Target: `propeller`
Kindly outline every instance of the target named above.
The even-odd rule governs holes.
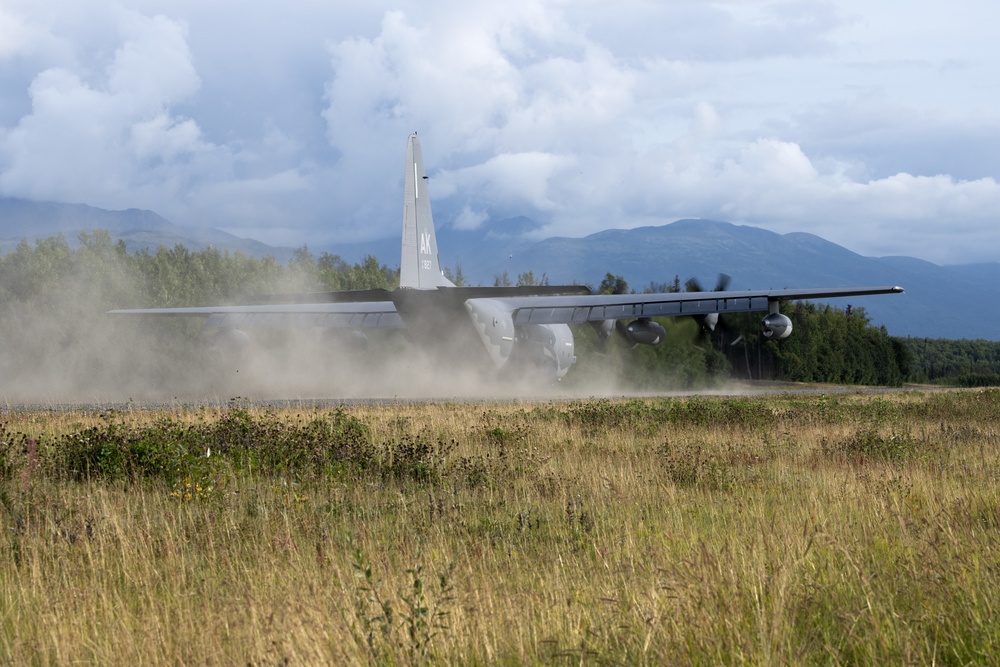
[[[662,326],[646,318],[640,318],[627,324],[621,320],[608,320],[590,323],[598,335],[597,353],[604,353],[608,342],[615,333],[619,334],[634,346],[640,344],[658,344],[663,338],[665,333]],[[699,325],[699,336],[711,338],[711,334],[721,325],[718,312],[691,316]],[[732,278],[728,275],[720,272],[714,291],[723,291],[727,290]],[[685,284],[686,292],[705,292],[697,278],[689,278]],[[624,284],[615,285],[614,294],[624,293]]]
[[[727,290],[732,278],[728,274],[720,273],[717,282],[716,287],[711,291],[723,291]],[[700,292],[705,291],[701,285],[700,281],[694,277],[690,277],[685,283],[686,292]]]
[[[695,315],[691,317],[698,323],[700,337],[710,337],[715,332],[717,328],[725,326],[722,322],[718,313],[708,313],[710,314]],[[731,276],[724,273],[720,273],[715,288],[711,291],[723,291],[727,290],[731,281]],[[687,292],[706,292],[697,278],[691,277],[685,283],[685,288]]]
[[[627,339],[626,326],[622,321],[618,320],[591,321],[590,324],[598,335],[597,354],[606,354],[608,342],[615,333]],[[609,272],[606,277],[605,281],[611,289],[610,294],[625,294],[627,289],[627,284],[620,276],[616,278]],[[605,283],[601,283],[603,288]]]

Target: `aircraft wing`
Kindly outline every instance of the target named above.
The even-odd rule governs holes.
[[[175,317],[182,316],[207,318],[206,327],[250,329],[299,328],[368,329],[401,329],[405,327],[392,301],[368,301],[370,302],[294,303],[236,306],[218,306],[111,310],[108,314]]]
[[[517,296],[492,299],[501,304],[504,310],[512,313],[514,325],[537,324],[567,324],[620,319],[736,313],[762,311],[767,312],[772,302],[898,293],[905,291],[900,286],[885,287],[864,287],[728,291],[609,295]]]

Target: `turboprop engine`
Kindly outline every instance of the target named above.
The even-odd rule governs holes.
[[[598,337],[599,350],[603,352],[608,341],[612,335],[616,331],[632,345],[658,345],[665,338],[665,331],[662,326],[648,318],[639,318],[626,325],[622,321],[612,319],[590,322]]]
[[[503,369],[512,359],[541,368],[550,370],[556,379],[563,377],[576,359],[574,352],[574,339],[567,324],[531,324],[515,327],[511,311],[499,300],[478,298],[467,301],[466,306],[478,334],[496,368]]]
[[[792,331],[792,322],[788,317],[780,313],[774,312],[764,317],[761,323],[763,336],[769,339],[783,339],[789,336]]]
[[[466,302],[466,306],[478,334],[495,366],[499,368],[505,366],[510,357],[514,347],[515,335],[512,313],[498,301],[493,299],[474,299]]]
[[[640,344],[645,345],[658,345],[665,338],[665,330],[661,325],[647,318],[640,318],[626,325],[623,332],[627,340],[634,345]]]
[[[515,356],[535,367],[544,369],[558,379],[562,378],[576,360],[574,352],[574,338],[568,324],[536,324],[517,327]]]

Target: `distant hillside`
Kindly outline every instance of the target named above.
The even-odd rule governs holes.
[[[640,290],[651,282],[662,283],[697,276],[705,286],[713,285],[719,271],[732,275],[731,289],[859,285],[901,285],[908,291],[902,296],[843,299],[832,302],[844,307],[848,302],[865,307],[876,323],[886,323],[892,335],[926,337],[1000,339],[1000,314],[994,304],[1000,302],[1000,263],[966,267],[943,267],[908,257],[867,258],[814,235],[802,233],[780,235],[762,229],[712,221],[684,220],[663,226],[602,232],[580,239],[549,238],[526,249],[510,261],[510,274],[531,269],[537,273],[542,266],[554,283],[574,279],[595,284],[609,271],[624,276],[632,287]]]
[[[131,252],[147,249],[154,251],[160,246],[173,247],[179,243],[192,250],[202,250],[211,246],[255,257],[274,256],[284,262],[291,254],[291,249],[272,247],[251,239],[243,239],[216,229],[186,228],[175,225],[153,211],[136,209],[111,211],[81,204],[71,204],[51,202],[37,202],[12,198],[0,198],[0,252],[9,252],[23,240],[33,240],[61,234],[71,246],[77,246],[79,233],[101,229],[109,231],[115,240],[123,240]]]
[[[621,275],[639,292],[652,283],[662,284],[697,276],[706,287],[713,286],[720,271],[732,276],[731,289],[868,285],[901,285],[907,289],[904,295],[834,300],[836,306],[863,306],[876,324],[885,324],[892,335],[954,339],[969,338],[1000,339],[1000,262],[946,267],[910,257],[865,257],[809,233],[778,234],[758,228],[708,220],[682,220],[661,226],[605,231],[582,238],[552,238],[536,241],[524,237],[540,227],[527,217],[490,222],[475,230],[438,229],[438,242],[442,263],[453,271],[460,266],[468,283],[490,285],[505,271],[512,282],[527,270],[554,283],[599,284],[606,273]],[[80,231],[107,229],[114,238],[124,240],[131,251],[181,244],[195,251],[211,246],[256,257],[271,255],[285,263],[292,249],[271,247],[216,230],[184,229],[147,210],[108,211],[84,205],[30,202],[0,198],[0,251],[9,251],[21,240],[61,234],[74,244]],[[399,238],[322,249],[355,263],[370,254],[391,267],[399,265]]]
[[[652,283],[661,284],[696,277],[708,288],[714,285],[719,272],[732,276],[731,289],[802,287],[831,287],[851,285],[901,285],[907,289],[904,295],[832,300],[839,308],[850,304],[864,307],[875,323],[886,325],[892,335],[940,338],[980,338],[1000,341],[1000,312],[994,304],[1000,303],[1000,263],[944,267],[910,257],[865,257],[809,233],[778,234],[759,228],[706,220],[682,220],[661,226],[604,231],[581,238],[554,237],[532,243],[515,234],[503,234],[508,229],[530,229],[530,220],[500,221],[473,231],[439,230],[438,239],[442,263],[453,270],[460,265],[468,283],[489,285],[505,271],[512,282],[520,274],[531,270],[537,278],[544,274],[551,283],[583,283],[597,286],[607,272],[623,276],[634,290],[641,291]],[[366,248],[384,263],[398,264],[398,241],[391,240],[365,246],[345,246],[332,250],[352,262]]]

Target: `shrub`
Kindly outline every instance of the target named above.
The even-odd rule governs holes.
[[[239,469],[256,469],[270,472],[288,471],[298,473],[317,472],[331,466],[346,466],[363,469],[372,463],[373,455],[365,424],[340,410],[302,425],[280,420],[270,412],[256,417],[243,408],[233,408],[212,424],[186,424],[170,419],[163,419],[149,426],[133,427],[115,421],[59,437],[49,449],[52,453],[51,466],[56,474],[74,479],[156,479],[172,484],[204,471],[206,459],[226,460]]]
[[[884,435],[872,426],[857,430],[853,435],[841,440],[822,440],[822,449],[825,455],[861,462],[874,461],[901,463],[913,458],[917,450],[917,442],[909,433],[899,432]]]

